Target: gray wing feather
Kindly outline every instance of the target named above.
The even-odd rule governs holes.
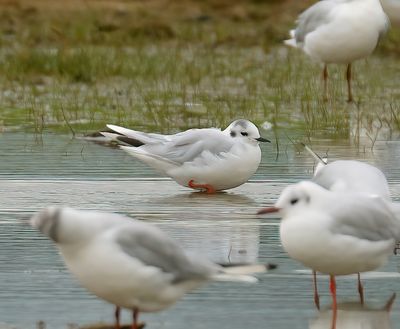
[[[199,259],[194,263],[174,241],[157,229],[151,231],[148,227],[144,228],[131,228],[124,227],[119,230],[116,240],[123,252],[134,258],[138,259],[146,265],[157,267],[166,273],[172,274],[172,282],[176,283],[187,280],[207,280],[213,274],[217,272],[217,267],[210,262]]]
[[[400,237],[400,222],[398,218],[391,208],[391,204],[380,197],[371,197],[364,195],[348,195],[344,194],[334,209],[335,220],[332,225],[331,230],[337,233],[352,236],[361,239],[372,241],[379,241],[390,240],[397,241]]]
[[[149,153],[168,159],[170,161],[181,164],[185,162],[192,161],[197,157],[199,157],[205,151],[209,152],[217,156],[223,152],[228,152],[234,144],[232,138],[221,133],[221,131],[216,129],[192,129],[175,135],[171,137],[170,141],[154,144],[141,146],[141,148]]]
[[[332,9],[337,4],[333,1],[320,1],[315,4],[302,13],[298,18],[297,23],[298,25],[295,31],[295,35],[296,43],[302,44],[307,34],[312,32],[320,26],[329,23],[329,14]]]

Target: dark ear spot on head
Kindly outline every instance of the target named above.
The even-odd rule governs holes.
[[[309,203],[310,201],[310,197],[308,194],[305,199],[306,203]]]
[[[232,131],[231,130],[230,135],[231,137],[235,137],[236,136],[236,132]]]

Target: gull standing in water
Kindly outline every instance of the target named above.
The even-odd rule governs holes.
[[[390,202],[391,200],[388,182],[382,171],[375,167],[369,164],[354,160],[339,160],[328,163],[327,159],[323,159],[319,156],[306,145],[303,144],[305,148],[318,162],[312,181],[328,190],[332,191],[348,193],[364,193],[370,196],[378,196]],[[317,286],[316,271],[313,269],[314,302],[318,309],[320,309],[319,298]],[[363,286],[361,282],[360,273],[357,273],[358,285],[358,289],[361,303],[364,304],[364,299]]]
[[[327,65],[331,63],[344,64],[348,65],[346,74],[348,91],[348,102],[353,101],[351,85],[351,63],[356,60],[366,57],[371,54],[377,45],[380,38],[386,31],[389,25],[389,21],[382,8],[380,0],[325,0],[318,2],[306,10],[299,16],[296,29],[290,32],[292,39],[285,41],[285,44],[301,49],[313,59],[324,64],[323,76],[324,82],[324,98],[327,99],[327,84],[328,74]]]
[[[125,151],[160,172],[169,176],[181,185],[196,189],[204,190],[208,193],[234,188],[246,182],[257,170],[261,160],[261,150],[258,142],[271,142],[260,136],[259,130],[251,121],[240,119],[233,122],[223,131],[216,128],[192,129],[173,135],[164,135],[137,131],[113,125],[106,125],[112,132],[101,132],[104,136],[125,144],[119,147]]]
[[[259,214],[278,212],[281,217],[280,234],[283,247],[290,257],[300,262],[313,270],[330,275],[330,288],[333,300],[332,308],[333,312],[332,328],[335,328],[337,311],[336,290],[335,276],[353,274],[373,270],[385,264],[400,236],[400,207],[380,197],[361,193],[351,193],[330,191],[312,182],[305,181],[286,187],[274,206],[260,210]]]
[[[269,268],[274,268],[274,265],[249,265],[224,267],[199,257],[190,257],[170,238],[155,226],[120,215],[90,211],[81,211],[70,208],[50,207],[39,212],[31,218],[31,225],[55,242],[69,270],[88,291],[116,306],[115,319],[115,329],[120,329],[120,307],[130,309],[133,313],[133,329],[139,329],[138,316],[139,312],[154,312],[167,308],[184,296],[184,294],[212,280],[231,281],[256,282],[257,278],[248,275],[252,273],[264,272]]]

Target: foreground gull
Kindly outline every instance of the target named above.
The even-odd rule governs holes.
[[[385,175],[377,168],[369,164],[354,160],[338,160],[330,163],[326,163],[320,160],[316,171],[312,181],[328,190],[332,191],[348,193],[363,193],[370,196],[378,196],[388,201],[391,201],[389,186]],[[317,290],[316,277],[316,272],[313,270],[314,290],[314,300],[317,307],[319,310],[319,298]],[[364,299],[363,288],[360,277],[360,273],[357,274],[358,282],[358,287],[361,303],[364,303]]]
[[[313,270],[330,275],[330,286],[333,299],[334,320],[336,317],[336,289],[335,276],[351,274],[373,270],[383,265],[387,260],[400,236],[400,223],[399,219],[400,207],[380,197],[361,193],[350,193],[330,191],[312,182],[303,181],[285,188],[275,205],[271,207],[260,210],[259,214],[278,212],[282,219],[280,229],[280,234],[283,247],[288,253],[290,257],[299,261]]]
[[[133,311],[133,320],[132,329],[138,329],[138,313],[159,311],[170,306],[180,299],[186,293],[198,287],[211,280],[253,282],[258,281],[250,273],[264,272],[274,265],[253,265],[224,267],[199,257],[188,257],[178,245],[158,228],[149,224],[119,215],[90,211],[81,211],[69,208],[49,207],[34,215],[31,220],[31,225],[39,230],[55,242],[68,268],[86,289],[105,300],[116,305],[116,317],[115,328],[119,329],[120,307],[129,309]]]
[[[375,48],[380,38],[387,30],[389,23],[388,19],[382,8],[380,0],[326,0],[318,2],[309,8],[300,15],[297,22],[297,28],[291,31],[291,35],[292,39],[284,41],[286,44],[297,48],[301,48],[305,53],[315,60],[324,64],[323,76],[324,80],[324,98],[327,99],[327,81],[328,77],[327,64],[333,63],[342,64],[347,64],[348,101],[351,102],[353,99],[351,87],[351,63],[356,60],[363,58],[371,54]]]
[[[209,193],[236,187],[244,183],[256,172],[261,160],[261,151],[258,143],[270,141],[261,137],[256,126],[249,121],[241,119],[233,122],[223,131],[215,128],[197,129],[192,129],[173,135],[165,135],[141,132],[113,125],[106,126],[116,133],[102,132],[104,136],[116,140],[125,144],[122,149],[160,172],[169,176],[181,185],[196,189],[205,190]]]

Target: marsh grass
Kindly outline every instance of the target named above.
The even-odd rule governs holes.
[[[330,69],[329,93],[330,99],[327,103],[322,100],[321,67],[296,50],[285,48],[278,44],[285,36],[295,17],[310,2],[277,1],[266,5],[256,2],[247,2],[232,6],[209,0],[200,5],[162,8],[162,4],[155,1],[152,8],[135,2],[112,8],[93,7],[93,2],[88,0],[86,9],[67,7],[61,15],[59,9],[49,6],[45,11],[39,4],[28,5],[22,0],[19,6],[7,8],[3,13],[0,60],[0,120],[5,130],[58,131],[82,134],[103,128],[106,123],[120,124],[140,129],[171,132],[196,126],[224,126],[235,118],[244,117],[259,123],[270,120],[276,128],[299,130],[308,138],[319,135],[337,138],[349,138],[355,116],[366,130],[377,129],[371,122],[377,122],[391,131],[398,131],[400,114],[399,77],[399,60],[393,55],[398,49],[391,44],[398,41],[398,33],[392,32],[374,55],[356,63],[354,71],[354,91],[357,101],[353,104],[346,104],[346,87],[343,67],[332,65]],[[171,14],[180,9],[181,15],[179,19]]]

